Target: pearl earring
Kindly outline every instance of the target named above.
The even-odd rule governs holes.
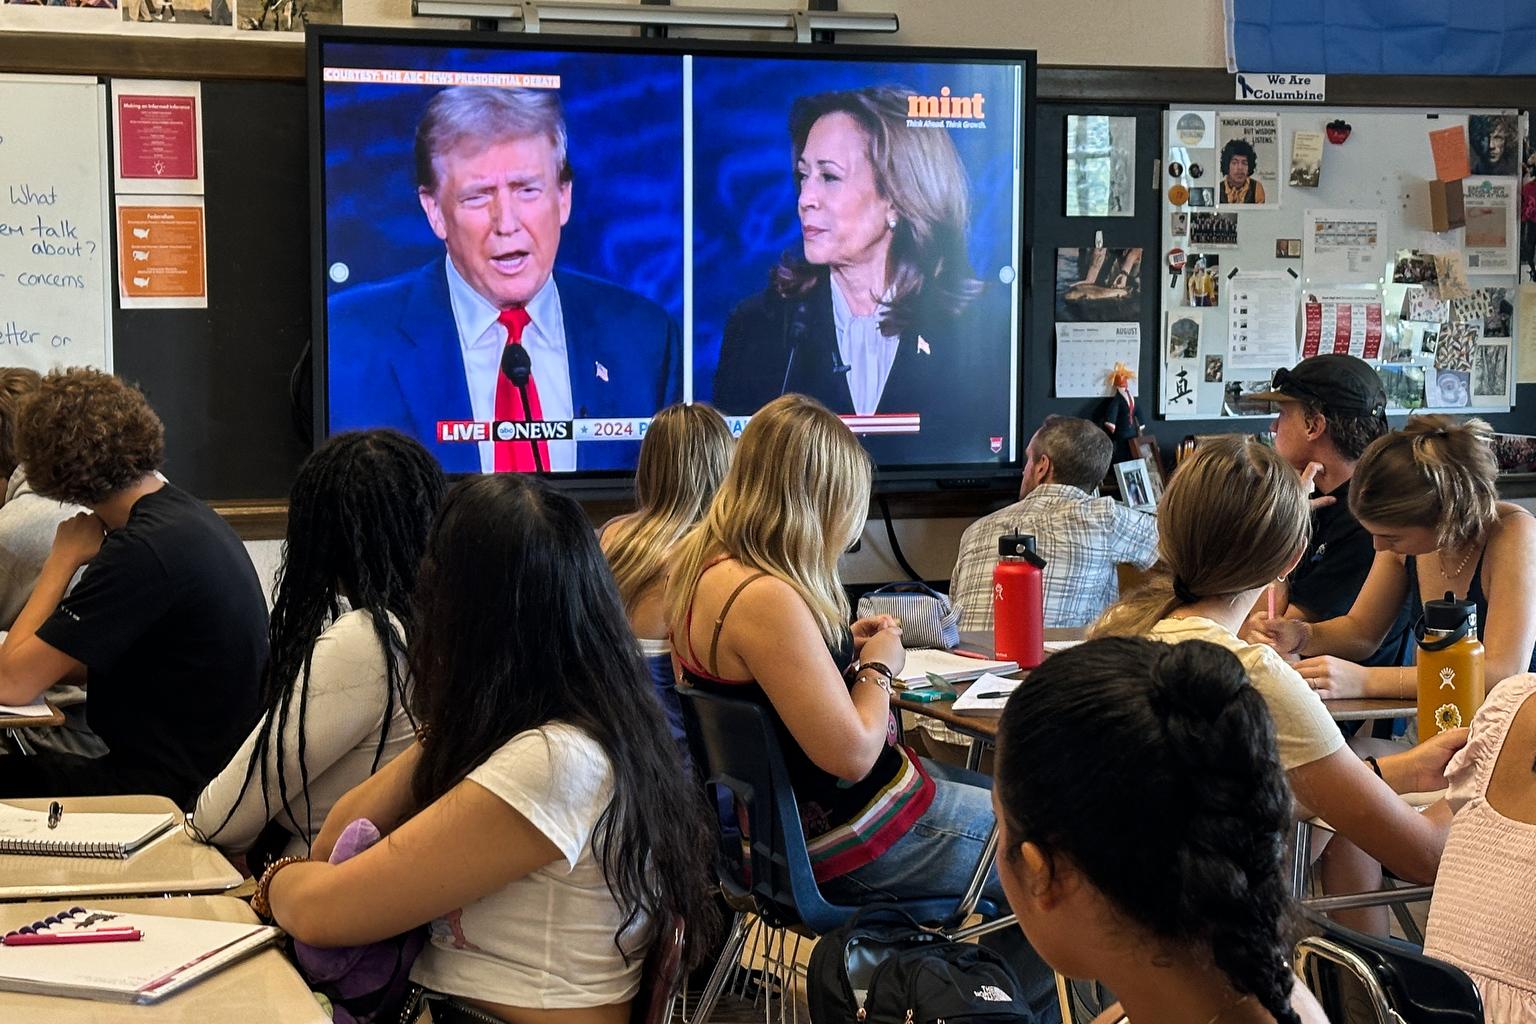
[[[889,229],[893,230],[897,227],[898,219],[894,213],[888,214],[887,223]]]

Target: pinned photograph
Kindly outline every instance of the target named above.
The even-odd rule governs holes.
[[[219,26],[229,26],[233,24],[231,0],[146,0],[122,0],[108,4],[88,3],[80,6],[106,6],[117,7],[121,12],[123,21],[130,23],[172,23],[184,25]]]
[[[250,31],[301,32],[310,24],[341,24],[343,19],[343,0],[237,0],[239,8],[238,29]]]
[[[1316,188],[1320,185],[1321,167],[1324,145],[1324,137],[1322,132],[1296,131],[1292,136],[1290,175],[1288,183],[1293,187]]]
[[[1409,363],[1414,361],[1417,353],[1413,337],[1409,331],[1399,331],[1397,340],[1385,339],[1382,349],[1382,361],[1389,363]]]
[[[1236,381],[1226,382],[1223,397],[1222,416],[1259,416],[1272,414],[1274,410],[1273,403],[1251,397],[1257,394],[1270,392],[1273,384],[1268,380],[1260,381]]]
[[[1473,293],[1467,277],[1465,262],[1461,251],[1451,251],[1444,253],[1438,253],[1433,256],[1440,296],[1447,299],[1464,298]]]
[[[1425,372],[1423,367],[1410,365],[1406,366],[1382,366],[1377,369],[1386,393],[1389,408],[1408,410],[1423,408],[1425,404]]]
[[[1208,187],[1189,188],[1188,205],[1192,207],[1213,207],[1215,203],[1215,190]]]
[[[1439,341],[1439,329],[1424,329],[1420,336],[1420,352],[1422,356],[1432,357],[1436,355]]]
[[[1392,279],[1393,283],[1408,284],[1432,284],[1436,282],[1436,272],[1433,257],[1417,250],[1398,250],[1395,260]]]
[[[1184,315],[1170,314],[1168,337],[1168,355],[1170,360],[1189,360],[1197,357],[1201,327],[1199,315]]]
[[[1300,257],[1301,239],[1275,239],[1275,257],[1279,259],[1294,259]]]
[[[1469,371],[1473,369],[1473,354],[1480,336],[1480,325],[1470,322],[1455,322],[1440,327],[1433,366],[1438,370]]]
[[[1213,356],[1205,356],[1205,364],[1204,378],[1207,383],[1221,383],[1224,378],[1224,360],[1222,356]]]
[[[1477,397],[1502,397],[1508,394],[1508,366],[1509,344],[1486,345],[1480,344],[1475,346],[1472,370],[1472,394]]]
[[[1509,338],[1511,334],[1514,309],[1512,304],[1507,297],[1508,291],[1505,287],[1481,289],[1481,293],[1488,299],[1483,319],[1483,337],[1488,338]]]
[[[1514,176],[1520,173],[1519,151],[1520,139],[1517,116],[1509,114],[1470,115],[1468,125],[1472,175]]]
[[[1168,169],[1169,175],[1174,178],[1178,178],[1183,176],[1185,169],[1183,164],[1177,161],[1169,162]]]
[[[1278,205],[1280,198],[1279,167],[1279,115],[1242,112],[1218,115],[1219,171],[1220,175],[1218,203],[1222,206]]]
[[[1425,285],[1407,289],[1405,294],[1401,318],[1411,322],[1440,324],[1450,319],[1449,303],[1441,299],[1438,289],[1435,285]]]
[[[1184,305],[1201,308],[1217,307],[1220,302],[1220,291],[1219,256],[1202,254],[1187,256],[1184,271]]]
[[[1186,236],[1189,231],[1189,213],[1185,212],[1175,212],[1170,215],[1170,227],[1172,236]]]
[[[1445,408],[1462,408],[1470,405],[1470,374],[1463,371],[1437,371],[1434,386],[1433,404]]]
[[[1142,248],[1115,249],[1086,247],[1057,249],[1055,319],[1064,322],[1097,322],[1140,320]]]
[[[1068,115],[1066,151],[1066,216],[1105,217],[1128,217],[1134,215],[1134,165],[1136,141],[1136,118],[1095,115]]]
[[[1238,244],[1238,218],[1236,213],[1195,213],[1190,216],[1190,229],[1189,236],[1190,244],[1196,246],[1236,248]]]

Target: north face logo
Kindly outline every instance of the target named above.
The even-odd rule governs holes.
[[[1012,1002],[1012,997],[995,986],[985,985],[973,993],[975,997],[988,1002]]]

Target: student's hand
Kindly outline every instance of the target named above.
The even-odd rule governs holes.
[[[1447,730],[1421,742],[1415,747],[1401,755],[1411,765],[1406,780],[1410,786],[1400,792],[1434,792],[1446,788],[1445,770],[1451,758],[1466,745],[1470,730],[1464,727]]]
[[[883,629],[866,639],[859,653],[860,660],[867,662],[882,662],[898,675],[905,665],[905,650],[902,644],[900,627]]]
[[[856,620],[851,627],[855,653],[861,653],[867,641],[882,631],[894,629],[897,636],[901,635],[900,620],[888,614],[881,614]]]
[[[93,513],[80,513],[70,519],[63,522],[57,528],[51,556],[65,561],[76,568],[89,562],[99,553],[106,531],[104,522]]]
[[[1250,635],[1250,642],[1266,644],[1273,647],[1283,656],[1289,657],[1299,655],[1311,637],[1311,624],[1304,620],[1281,617],[1272,619],[1267,617],[1258,618]]]
[[[1331,656],[1320,656],[1301,660],[1295,665],[1297,671],[1312,689],[1324,700],[1366,697],[1366,669],[1352,662]]]
[[[1301,482],[1305,491],[1309,496],[1314,493],[1316,476],[1323,471],[1324,467],[1319,463],[1310,461],[1301,475]],[[1336,498],[1332,496],[1323,496],[1310,498],[1310,506],[1314,511],[1335,504]]]

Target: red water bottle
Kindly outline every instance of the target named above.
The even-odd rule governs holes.
[[[993,573],[994,627],[994,647],[996,659],[1016,661],[1024,670],[1038,667],[1044,659],[1044,614],[1043,569],[1047,563],[1035,551],[1035,537],[1028,535],[1005,535],[999,539],[999,559]]]

